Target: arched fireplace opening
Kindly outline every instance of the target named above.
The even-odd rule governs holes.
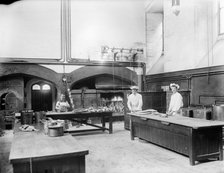
[[[71,92],[74,102],[75,109],[76,108],[103,107],[107,107],[114,112],[114,114],[120,115],[124,115],[126,110],[125,110],[127,99],[127,95],[130,91],[130,87],[133,83],[134,82],[125,80],[119,76],[115,76],[106,74],[108,75],[102,75],[94,76],[79,80],[71,85]]]

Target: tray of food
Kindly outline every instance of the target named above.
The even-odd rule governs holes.
[[[24,132],[27,132],[38,131],[35,127],[30,125],[25,124],[21,126],[20,125],[19,129]]]

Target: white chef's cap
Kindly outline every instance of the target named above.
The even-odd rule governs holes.
[[[172,84],[171,82],[170,87],[176,87],[178,89],[181,87],[177,84],[173,83]]]
[[[132,89],[138,90],[140,88],[137,86],[131,86],[130,89],[131,89],[134,90]]]

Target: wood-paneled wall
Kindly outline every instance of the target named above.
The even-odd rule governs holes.
[[[169,86],[170,83],[178,83],[180,86],[180,90],[187,90],[191,91],[190,94],[190,104],[196,104],[211,105],[218,101],[220,102],[224,101],[224,66],[213,66],[215,67],[210,67],[195,69],[181,71],[165,73],[158,74],[152,75],[147,75],[146,78],[146,87],[145,91],[157,92],[162,91],[161,87],[164,86]]]

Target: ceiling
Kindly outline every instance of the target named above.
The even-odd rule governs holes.
[[[18,0],[1,0],[0,3],[1,4],[8,5],[13,3],[17,1],[20,1]]]
[[[153,13],[162,13],[163,11],[163,0],[149,0],[146,7],[146,12]]]

